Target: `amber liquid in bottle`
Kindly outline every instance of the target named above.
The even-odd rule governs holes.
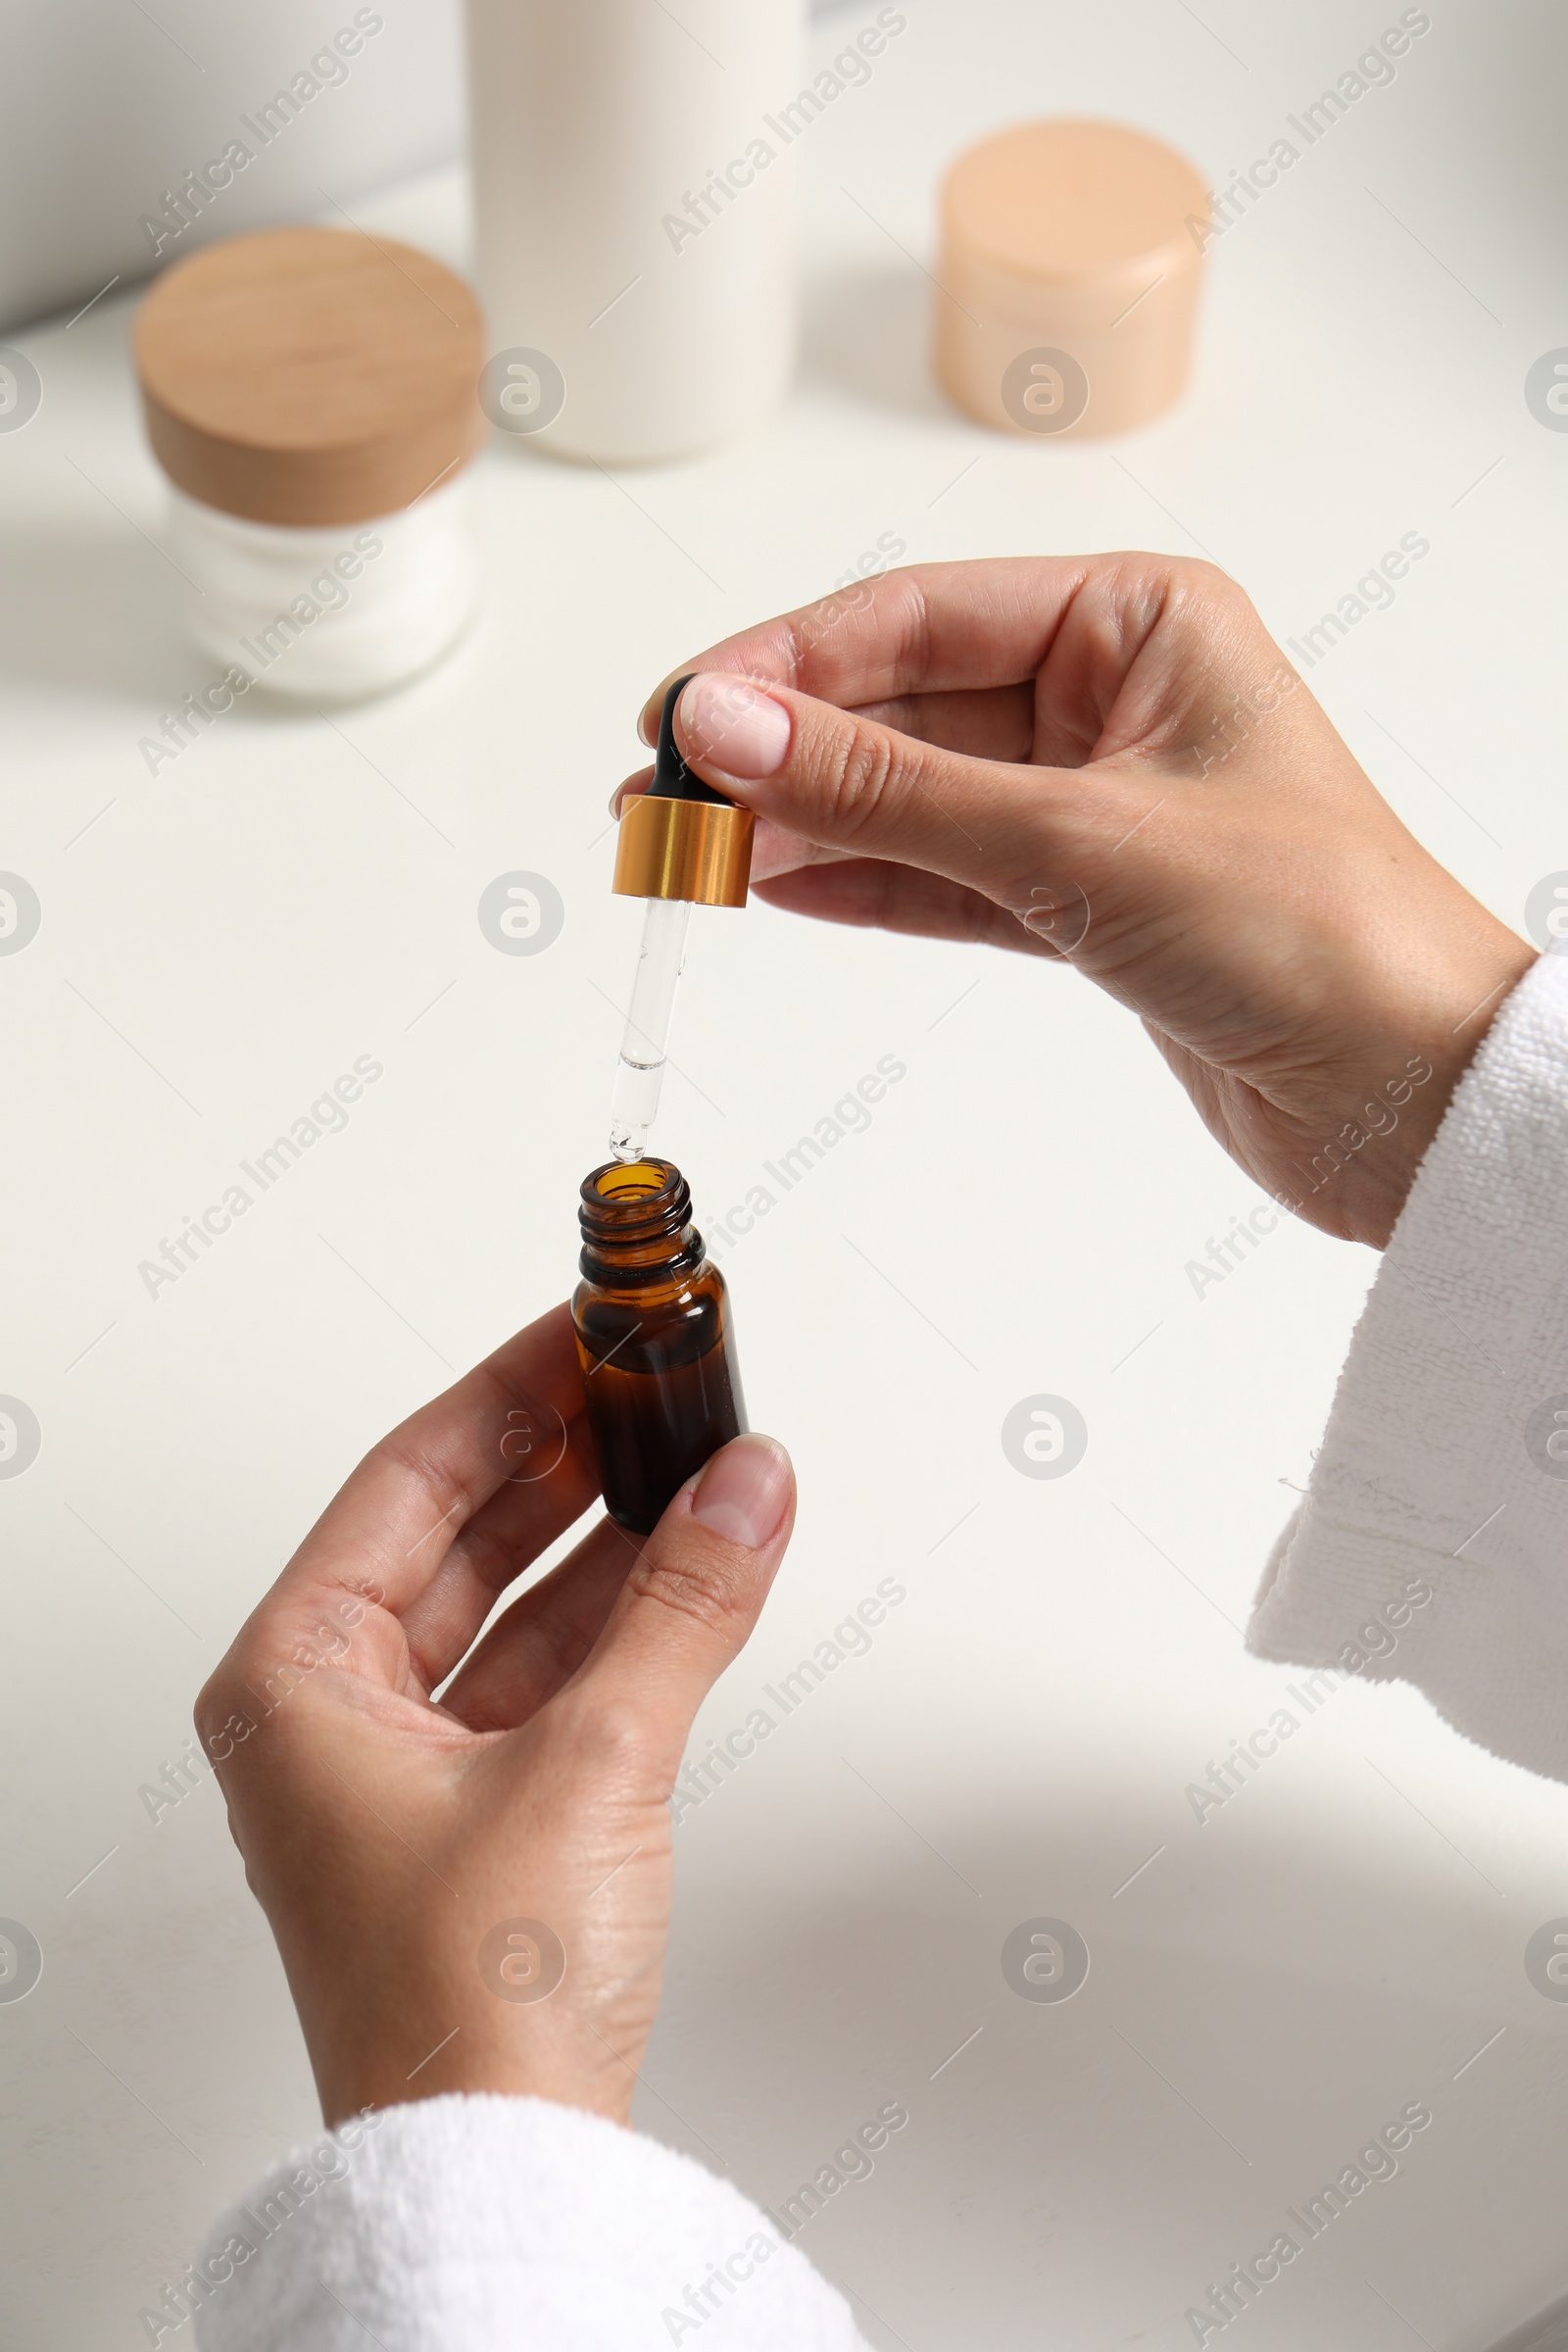
[[[665,1160],[648,1159],[598,1167],[581,1185],[581,1280],[572,1298],[572,1318],[607,1509],[622,1527],[648,1534],[682,1484],[718,1448],[748,1428],[736,1355],[727,1287],[691,1221],[690,1190],[678,1169]]]

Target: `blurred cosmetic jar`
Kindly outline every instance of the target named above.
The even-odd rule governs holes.
[[[453,644],[474,610],[476,576],[465,472],[485,432],[476,388],[484,352],[480,311],[470,288],[444,265],[406,244],[308,225],[248,234],[203,248],[160,276],[139,310],[133,349],[151,448],[172,484],[171,557],[189,582],[189,631],[204,653],[287,700],[347,702],[382,693],[428,667]]]
[[[1131,126],[1095,121],[1046,120],[1015,124],[972,146],[950,170],[941,193],[941,251],[934,318],[936,374],[951,399],[979,421],[1003,431],[1045,439],[1114,434],[1145,424],[1176,403],[1188,383],[1210,207],[1197,169],[1162,142]]]

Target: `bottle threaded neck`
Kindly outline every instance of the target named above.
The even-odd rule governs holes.
[[[703,1258],[703,1239],[691,1223],[691,1196],[686,1180],[674,1163],[650,1158],[627,1163],[612,1161],[593,1170],[580,1187],[579,1222],[583,1243],[579,1268],[587,1278],[616,1283],[647,1281],[695,1268]]]

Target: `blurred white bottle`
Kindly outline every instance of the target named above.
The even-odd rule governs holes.
[[[787,391],[797,344],[793,185],[803,110],[788,114],[802,92],[802,0],[467,0],[476,274],[492,356],[480,392],[492,420],[568,458],[634,463],[673,457],[718,441],[769,412]]]

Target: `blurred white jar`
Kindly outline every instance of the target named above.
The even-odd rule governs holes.
[[[769,412],[783,398],[793,371],[797,334],[792,146],[829,101],[821,88],[802,81],[802,0],[685,0],[674,10],[642,0],[466,0],[477,282],[488,318],[491,357],[482,397],[494,422],[560,455],[611,464],[664,459],[710,445]]]
[[[199,649],[223,665],[237,662],[257,684],[289,699],[312,702],[359,700],[382,693],[431,665],[467,624],[476,601],[476,570],[466,477],[462,474],[403,510],[366,521],[314,529],[262,523],[207,506],[172,488],[169,550],[185,578],[188,630]]]
[[[348,701],[381,693],[425,669],[449,648],[472,614],[476,578],[465,469],[484,429],[475,390],[483,342],[472,292],[445,267],[414,249],[326,228],[265,231],[204,249],[158,280],[137,317],[136,360],[151,446],[172,482],[171,556],[185,577],[189,632],[204,654],[286,700]]]

